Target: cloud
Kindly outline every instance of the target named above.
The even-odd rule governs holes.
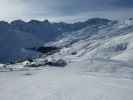
[[[29,12],[31,12],[31,13],[39,16],[43,15],[47,15],[46,16],[49,14],[50,14],[54,16],[59,15],[68,15],[68,16],[72,15],[76,15],[78,14],[87,12],[92,11],[100,11],[115,10],[123,8],[123,9],[126,8],[133,8],[133,0],[24,0],[26,4],[29,4],[27,5],[31,8],[29,8]]]
[[[133,8],[133,0],[116,0],[115,2],[114,0],[114,5],[118,7],[127,8]]]
[[[55,14],[67,15],[67,14],[71,15],[69,14],[75,14],[83,12],[90,11],[101,10],[99,9],[103,10],[106,7],[108,7],[108,2],[106,2],[111,0],[100,0],[102,1],[96,0],[74,0],[68,1],[70,0],[28,0],[28,3],[30,3],[30,5],[33,9],[34,10],[33,12],[37,11],[35,10],[39,11],[36,13],[44,13],[44,15],[47,11],[50,12],[51,12]]]
[[[79,18],[80,19],[86,17],[86,18],[92,16],[99,16],[103,15],[103,17],[108,14],[111,13],[110,15],[112,15],[121,12],[122,17],[123,16],[130,13],[129,11],[132,11],[128,9],[133,9],[133,0],[11,0],[0,0],[0,18],[6,19],[4,18],[11,19],[15,18],[26,19],[32,19],[30,18],[37,19],[44,19],[57,20],[61,19],[62,21],[64,17],[64,20],[70,20]],[[125,12],[122,12],[123,11]]]
[[[19,16],[19,17],[23,15],[21,14],[24,14],[25,10],[24,7],[25,9],[24,5],[25,6],[20,0],[11,0],[13,1],[9,0],[0,0],[0,19],[2,20],[15,18]]]

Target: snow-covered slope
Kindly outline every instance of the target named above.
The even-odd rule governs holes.
[[[132,73],[132,64],[133,58],[131,54],[133,51],[133,42],[132,44],[133,38],[133,25],[132,20],[128,20],[128,21],[121,22],[113,21],[105,25],[97,25],[89,26],[81,30],[70,33],[64,33],[62,38],[61,36],[58,40],[52,43],[46,44],[49,45],[60,47],[62,48],[60,51],[54,54],[47,57],[41,58],[42,59],[51,59],[55,60],[62,59],[68,62],[68,66],[76,66],[78,65],[74,65],[77,63],[81,64],[82,68],[81,69],[85,68],[83,66],[88,69],[86,69],[84,70],[91,72],[104,72],[111,73],[118,72],[119,74],[122,73],[125,75],[129,73]],[[37,59],[36,58],[35,63],[38,63],[39,59]],[[78,68],[73,70],[77,70],[79,68],[77,67]],[[28,42],[25,39],[26,43]],[[30,43],[28,46],[28,48],[30,44],[31,45]],[[32,46],[34,43],[33,41],[33,43]],[[92,66],[87,66],[90,65]],[[99,66],[100,64],[100,68]]]
[[[133,66],[132,65],[133,58],[132,54],[133,50],[133,25],[132,21],[128,21],[128,25],[127,22],[127,21],[122,23],[120,22],[112,22],[105,26],[93,27],[92,28],[88,27],[76,32],[73,32],[71,36],[70,32],[68,36],[66,36],[58,41],[50,45],[54,45],[61,46],[63,47],[60,52],[53,55],[52,54],[52,58],[62,58],[66,60],[67,61],[72,63],[72,66],[78,66],[79,63],[81,67],[82,70],[84,65],[86,68],[85,70],[96,72],[105,72],[110,73],[119,72],[123,73],[126,72],[126,74],[131,73],[132,71]],[[73,65],[74,63],[78,63],[77,65]]]
[[[43,21],[32,20],[28,22],[25,22],[21,20],[17,20],[13,21],[10,23],[4,21],[0,21],[0,61],[1,63],[6,62],[11,62],[15,60],[16,58],[21,59],[25,58],[30,58],[36,56],[37,53],[26,50],[24,49],[26,48],[30,48],[42,46],[44,45],[44,43],[55,40],[57,36],[61,35],[64,32],[69,32],[79,30],[87,26],[101,25],[104,24],[104,25],[108,24],[111,20],[99,18],[91,18],[93,19],[88,19],[87,21],[68,24],[63,22],[59,23],[52,23],[47,20]]]
[[[17,100],[66,100],[132,100],[133,98],[132,91],[133,93],[133,88],[132,83],[133,85],[133,80],[129,79],[117,78],[107,77],[98,75],[78,73],[71,72],[61,68],[52,68],[48,67],[43,69],[45,70],[37,71],[16,72],[0,73],[0,99],[3,100],[12,100],[10,99]]]
[[[132,64],[133,59],[132,55],[133,49],[133,24],[130,19],[127,22],[121,23],[112,22],[107,25],[87,27],[81,30],[75,32],[69,33],[64,33],[64,37],[53,43],[46,44],[48,45],[52,45],[61,47],[62,49],[58,52],[52,55],[47,56],[35,59],[32,63],[40,65],[40,68],[30,68],[26,67],[26,62],[24,62],[6,66],[15,70],[12,72],[6,72],[0,73],[0,99],[5,100],[9,100],[11,99],[16,100],[20,99],[21,100],[133,100],[133,94],[132,96],[133,88],[133,62]],[[64,59],[67,63],[67,67],[53,67],[42,64],[47,60],[54,61],[58,59]],[[17,72],[17,68],[23,69]],[[5,65],[0,64],[4,67]]]

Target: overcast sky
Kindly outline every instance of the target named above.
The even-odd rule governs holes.
[[[96,17],[106,17],[115,19],[119,19],[126,18],[131,16],[132,18],[133,14],[133,0],[0,0],[0,20],[8,20],[21,19],[25,20],[36,19],[44,20],[42,19],[48,19],[52,21],[68,21],[68,22],[80,20],[85,20],[89,18]]]

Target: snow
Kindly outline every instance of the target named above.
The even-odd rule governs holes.
[[[95,28],[90,29],[90,27],[88,27],[76,32],[72,32],[71,35],[68,33],[70,35],[63,37],[65,38],[61,39],[53,44],[58,46],[61,45],[59,46],[66,45],[68,46],[61,49],[61,50],[60,54],[56,54],[55,57],[62,57],[66,59],[67,60],[72,59],[70,60],[74,60],[75,58],[80,60],[81,59],[96,58],[117,60],[118,61],[122,61],[126,63],[132,64],[133,58],[133,56],[131,55],[133,52],[133,42],[132,44],[133,38],[133,26],[132,22],[127,24],[126,22],[122,23],[118,23],[114,25],[108,25],[105,27],[101,28],[100,27],[98,31],[94,31],[95,29]],[[73,56],[70,54],[73,52],[77,52],[77,54]],[[68,45],[69,42],[71,42],[72,43]],[[94,32],[93,33],[93,34],[90,33]],[[87,36],[90,35],[89,37]]]
[[[3,72],[5,71],[0,72],[0,100],[10,100],[12,97],[12,100],[133,100],[133,94],[132,96],[133,90],[133,67],[132,63],[133,59],[132,52],[133,54],[133,23],[128,21],[128,22],[114,24],[110,24],[106,26],[100,26],[98,30],[94,27],[87,27],[81,30],[74,32],[70,33],[62,38],[54,42],[49,43],[49,45],[53,45],[59,47],[63,47],[60,51],[52,55],[47,56],[43,56],[39,58],[33,59],[32,63],[26,61],[10,65],[6,65],[7,68],[12,68],[12,71]],[[45,65],[45,60],[52,61],[57,60],[62,59],[67,62],[67,66],[63,67],[53,67]],[[28,62],[28,65],[33,64],[42,65],[38,68],[30,68],[26,67]],[[0,67],[4,67],[1,63]],[[71,53],[76,52],[74,55]]]
[[[73,72],[70,72],[65,69],[53,68],[45,68],[44,70],[38,71],[17,72],[1,73],[0,74],[0,99],[3,100],[10,100],[12,97],[12,100],[61,100],[110,100],[131,100],[133,99],[133,95],[132,94],[133,90],[132,83],[133,85],[133,80],[129,79],[117,78],[102,76],[94,76],[96,75],[90,73],[86,74]],[[25,73],[32,73],[28,77]]]

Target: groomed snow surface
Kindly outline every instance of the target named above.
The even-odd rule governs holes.
[[[81,62],[77,63],[75,61],[75,64],[74,63],[64,68],[48,67],[43,68],[43,70],[36,70],[7,72],[1,72],[0,75],[0,100],[133,100],[133,94],[132,96],[133,90],[133,82],[132,77],[124,77],[121,75],[115,75],[115,73],[107,73],[101,72],[97,73],[88,71],[86,66],[90,67],[89,66],[89,65],[84,66],[80,66]],[[71,66],[75,65],[74,67]],[[86,64],[85,61],[84,64]]]

